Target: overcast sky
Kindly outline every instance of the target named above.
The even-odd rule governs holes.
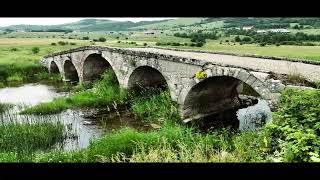
[[[88,18],[0,18],[0,26],[5,26],[21,24],[36,25],[51,25],[67,23],[78,21],[84,19],[90,19]],[[96,18],[92,17],[95,19],[106,19],[120,21],[130,21],[134,22],[145,21],[159,20],[170,19],[176,19],[174,18]]]

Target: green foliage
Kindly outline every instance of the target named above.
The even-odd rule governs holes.
[[[53,42],[54,43],[51,43],[52,46],[56,46],[57,44]]]
[[[6,104],[0,103],[0,113],[4,112],[5,111],[11,107],[13,106],[10,104]]]
[[[101,42],[105,42],[106,40],[106,38],[102,37],[100,37],[99,40]]]
[[[178,119],[179,115],[178,111],[178,107],[171,99],[170,93],[167,91],[163,91],[165,92],[162,92],[158,95],[151,95],[149,96],[145,94],[141,97],[138,97],[134,98],[131,104],[131,108],[133,113],[138,117],[144,121],[161,123],[165,120],[162,118],[168,118],[166,119],[174,120]]]
[[[279,109],[274,115],[274,122],[275,126],[272,126],[267,129],[269,133],[273,140],[279,142],[273,145],[278,148],[279,153],[283,161],[296,162],[307,162],[316,161],[319,155],[319,147],[320,143],[319,139],[320,127],[320,104],[318,103],[320,99],[320,90],[297,90],[287,89],[283,94],[281,100],[281,104]]]
[[[236,36],[235,39],[236,42],[240,42],[241,40],[239,36]]]
[[[204,71],[200,71],[196,73],[195,76],[195,77],[199,79],[203,79],[207,78],[207,75]]]
[[[17,153],[16,156],[19,161],[23,161],[28,160],[31,156],[33,152],[40,150],[46,150],[50,148],[55,144],[63,140],[64,126],[60,123],[44,122],[32,123],[34,124],[26,123],[19,123],[9,122],[11,123],[0,124],[0,152],[10,152]]]
[[[40,50],[39,47],[33,47],[32,49],[32,53],[35,54],[39,53]]]
[[[18,49],[16,48],[11,48],[10,51],[13,52],[18,51]]]
[[[58,41],[58,44],[63,46],[68,44],[68,42],[60,41]]]
[[[95,83],[92,89],[88,89],[83,91],[76,92],[69,97],[65,98],[58,98],[51,102],[38,104],[39,105],[28,108],[21,112],[23,114],[37,114],[41,115],[48,114],[54,114],[73,107],[94,107],[94,108],[110,106],[113,104],[124,104],[127,95],[125,90],[120,89],[118,82],[114,73],[109,71],[102,76],[102,80]]]

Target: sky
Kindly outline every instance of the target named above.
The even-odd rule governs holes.
[[[54,25],[58,24],[69,23],[77,21],[84,19],[90,19],[88,18],[1,18],[0,16],[0,27],[3,26],[16,25],[20,24],[37,25]],[[119,21],[130,21],[134,22],[145,21],[159,20],[172,19],[176,19],[174,18],[96,18],[92,17],[92,18],[97,19],[105,19]]]

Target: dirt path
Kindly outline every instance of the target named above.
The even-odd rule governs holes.
[[[275,60],[259,58],[247,57],[243,57],[228,55],[217,54],[205,53],[178,51],[161,49],[151,48],[128,48],[136,51],[141,51],[157,53],[178,56],[189,58],[199,59],[211,62],[219,63],[223,65],[232,65],[245,68],[249,68],[258,70],[269,71],[279,74],[299,74],[309,80],[315,82],[320,80],[320,65],[315,65],[298,62],[293,62],[281,60]]]

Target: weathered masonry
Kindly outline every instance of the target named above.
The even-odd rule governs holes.
[[[50,72],[59,72],[64,80],[69,81],[77,81],[81,83],[92,81],[100,76],[104,71],[112,69],[115,73],[121,87],[128,88],[132,88],[138,84],[141,86],[148,86],[167,85],[171,95],[172,99],[180,104],[181,110],[181,115],[185,120],[190,118],[203,116],[233,108],[239,105],[239,100],[238,95],[242,93],[244,89],[250,88],[260,97],[268,101],[269,104],[272,108],[276,104],[283,85],[268,77],[268,73],[255,70],[251,70],[233,66],[218,65],[211,62],[195,59],[149,52],[138,51],[126,49],[95,46],[87,46],[61,52],[46,56],[40,62],[48,68]]]

